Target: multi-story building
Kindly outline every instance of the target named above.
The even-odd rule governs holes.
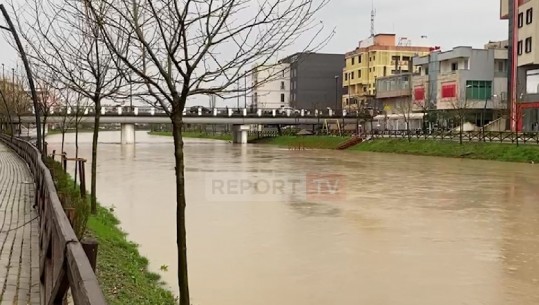
[[[367,103],[369,99],[376,95],[375,88],[377,78],[403,73],[412,72],[411,60],[414,56],[419,55],[428,54],[430,48],[426,46],[412,46],[411,41],[406,38],[400,38],[398,44],[396,34],[378,34],[360,42],[358,48],[350,52],[345,55],[345,66],[342,72],[343,86],[346,93],[343,97],[342,104],[344,108],[357,109],[359,105]]]
[[[478,126],[483,126],[502,116],[507,109],[506,105],[507,85],[507,63],[508,53],[501,43],[489,43],[486,49],[474,49],[470,47],[457,47],[449,51],[442,52],[436,51],[427,55],[414,57],[413,65],[419,69],[412,79],[412,97],[413,103],[420,106],[426,110],[442,110],[452,114],[459,110],[459,114],[466,113],[466,120]],[[498,44],[502,48],[497,48]]]
[[[253,89],[252,102],[251,108],[255,109],[275,109],[289,107],[290,105],[290,65],[286,63],[280,63],[280,64],[260,66],[254,68],[252,76],[252,85]]]
[[[422,128],[424,114],[423,109],[420,105],[413,103],[411,86],[412,78],[412,73],[403,73],[394,75],[377,78],[376,83],[376,108],[379,114],[374,117],[374,121],[376,121],[379,129],[388,130],[397,130],[410,129],[410,130]]]
[[[516,126],[512,130],[529,131],[539,131],[539,14],[539,0],[519,0],[514,4],[518,6],[518,12],[515,8],[514,13],[515,18],[510,18],[510,11],[510,0],[501,0],[501,19],[516,19],[510,22],[510,31],[513,35],[516,42],[516,47],[514,51],[516,54],[517,71],[515,79],[517,83],[512,85],[515,91],[516,103],[513,109],[515,116],[513,117]]]
[[[300,109],[323,109],[329,107],[333,109],[339,108],[342,95],[342,85],[340,77],[344,63],[344,55],[340,54],[296,53],[281,60],[273,66],[262,66],[255,68],[253,75],[253,107],[259,109],[271,109],[289,107]]]
[[[340,108],[340,103],[342,96],[342,81],[340,77],[344,64],[344,54],[301,53],[297,53],[281,60],[280,63],[288,63],[290,66],[290,106],[299,109],[305,109]]]

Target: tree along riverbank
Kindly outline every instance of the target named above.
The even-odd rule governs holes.
[[[373,152],[407,154],[427,156],[431,156],[474,159],[491,160],[509,162],[534,163],[539,163],[539,146],[531,144],[522,145],[481,142],[464,142],[462,145],[457,142],[451,141],[413,139],[409,141],[406,139],[377,139],[372,141],[362,143],[348,149],[348,151],[359,152]],[[281,147],[308,149],[335,149],[341,144],[351,137],[325,136],[279,136],[267,138],[250,139],[250,143],[275,145]],[[231,135],[216,135],[206,134],[202,132],[186,132],[185,137],[231,140]],[[151,132],[151,134],[171,136],[171,132]]]
[[[89,202],[89,195],[84,199],[80,197],[79,189],[69,175],[64,172],[60,163],[47,158],[46,162],[53,176],[58,193],[65,207],[74,206],[76,215],[74,223],[75,230],[79,238],[83,236],[95,238],[98,242],[98,250],[96,274],[103,292],[109,305],[117,305],[143,304],[152,305],[176,305],[177,301],[171,292],[164,287],[159,275],[148,271],[148,260],[138,252],[138,246],[127,239],[127,235],[120,229],[118,220],[113,213],[113,209],[108,209],[99,205],[95,215],[90,215]],[[73,205],[73,201],[78,203]]]

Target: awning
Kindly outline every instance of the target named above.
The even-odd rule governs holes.
[[[374,120],[383,120],[387,118],[387,119],[392,120],[400,120],[400,119],[404,120],[404,115],[402,114],[391,114],[389,115],[378,115],[374,117]],[[409,115],[405,115],[411,120],[419,120],[424,118],[425,114],[426,113],[410,113]]]

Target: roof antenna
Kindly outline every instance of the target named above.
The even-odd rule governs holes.
[[[375,35],[375,21],[376,11],[374,7],[374,0],[372,0],[371,18],[371,37],[374,37]]]

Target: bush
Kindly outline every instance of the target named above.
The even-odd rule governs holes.
[[[69,175],[64,171],[60,162],[56,161],[49,157],[45,157],[45,163],[51,173],[56,189],[58,195],[64,209],[70,221],[76,235],[79,240],[83,238],[86,232],[88,220],[90,213],[90,207],[87,194],[81,195],[78,187]]]

